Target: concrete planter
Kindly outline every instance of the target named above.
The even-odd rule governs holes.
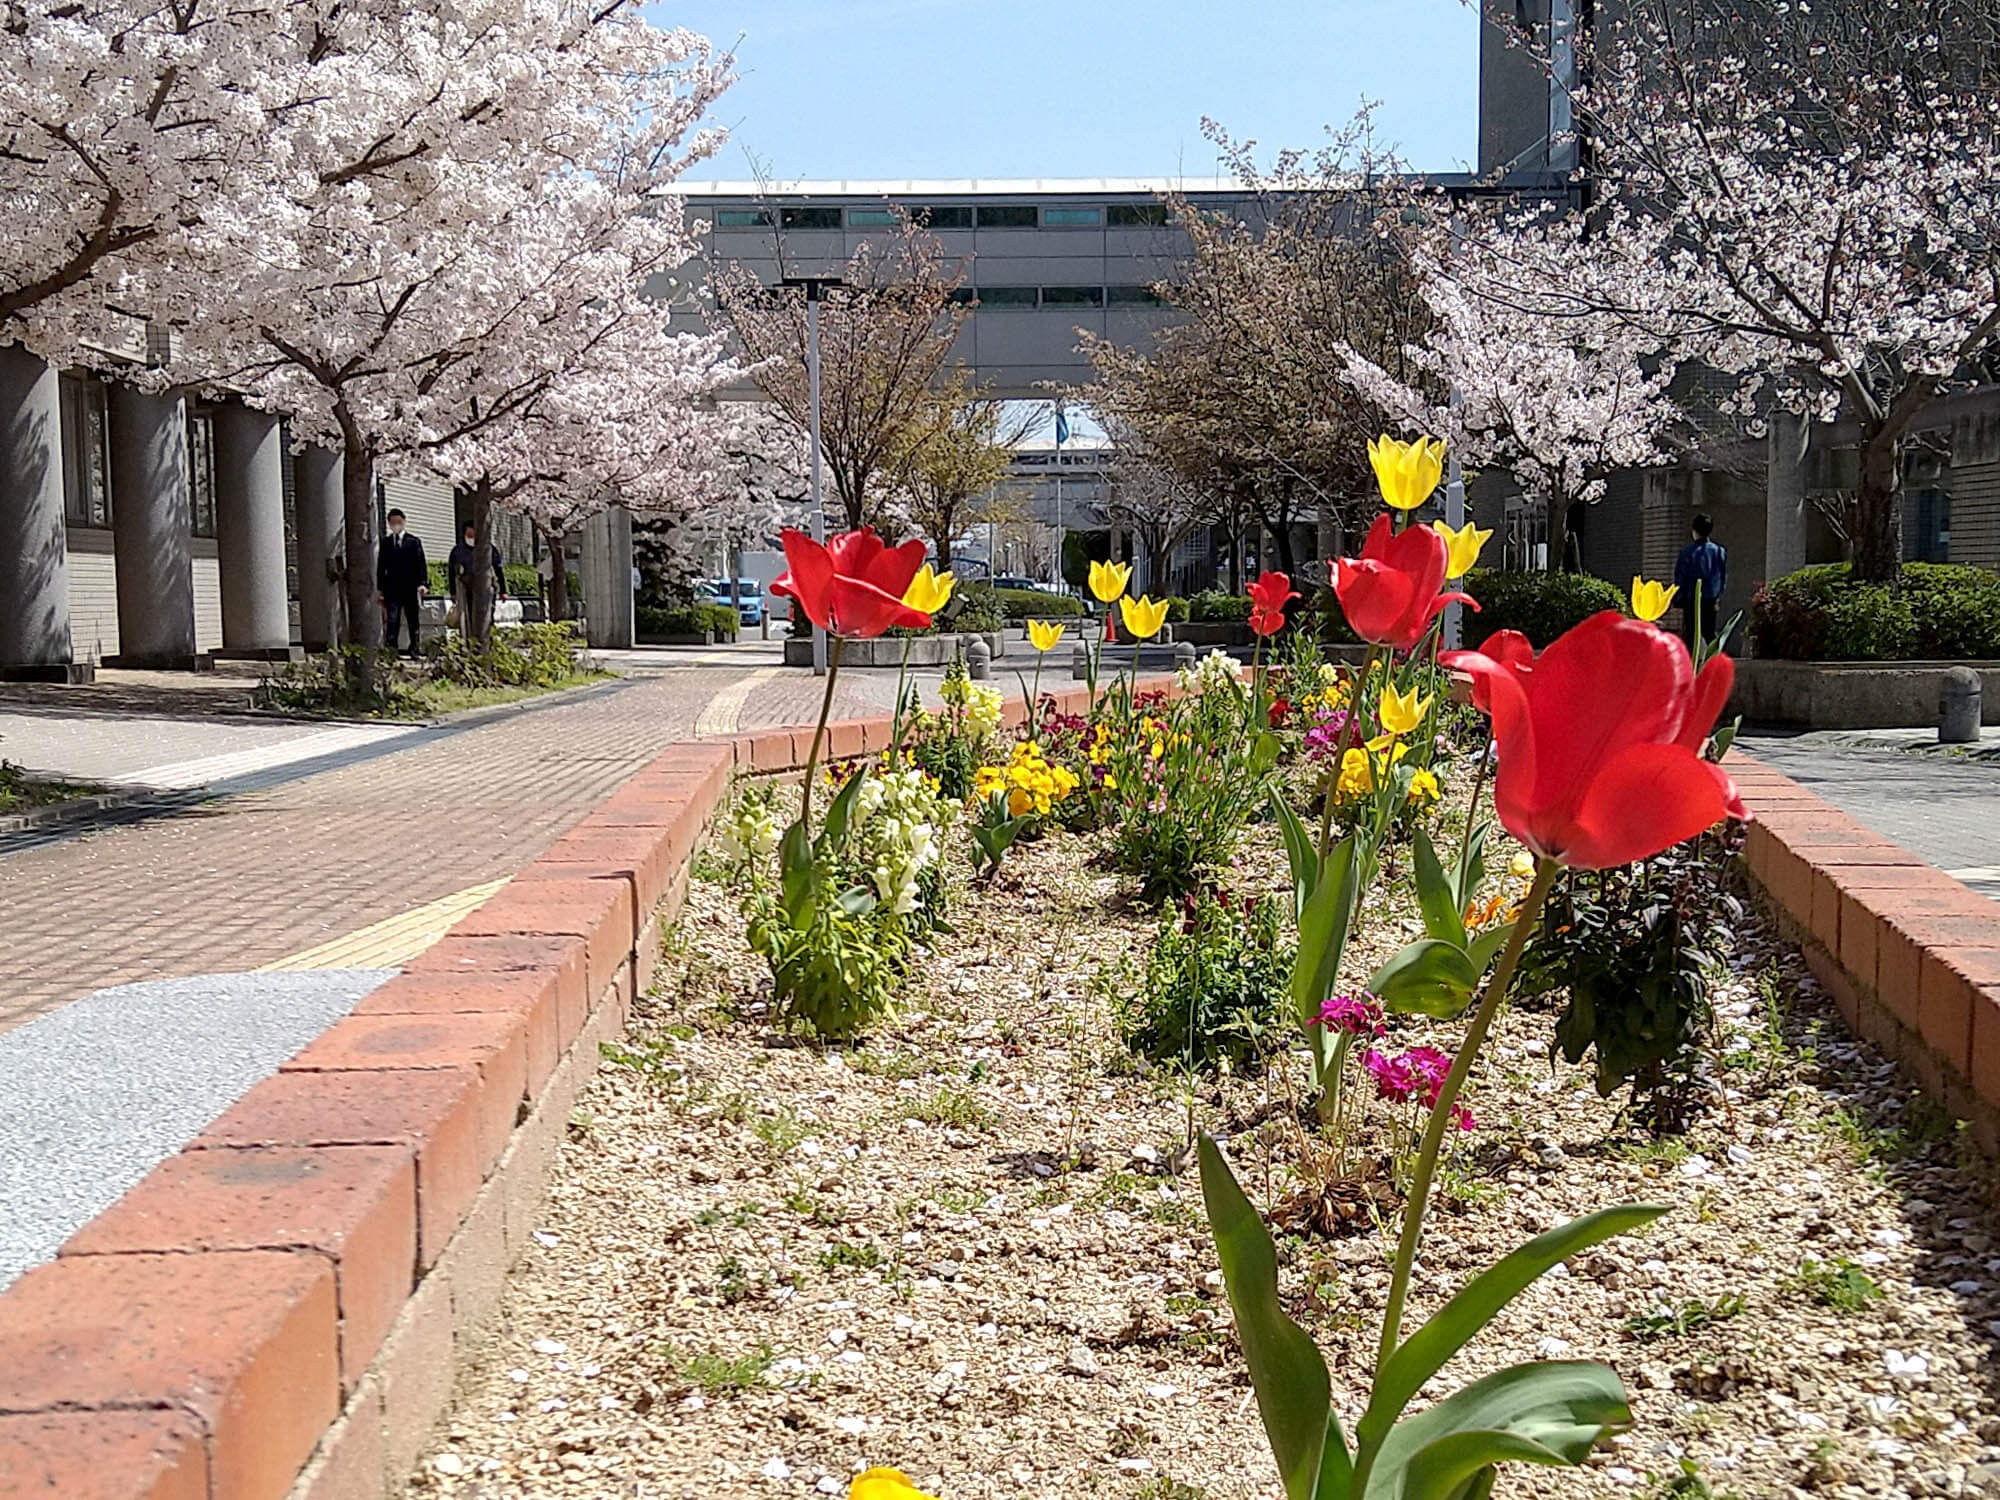
[[[717,637],[714,631],[663,633],[638,632],[636,639],[639,644],[651,645],[702,646],[715,644]]]
[[[948,664],[974,637],[970,634],[949,633],[911,638],[881,638],[870,640],[847,640],[842,647],[841,660],[842,667],[870,667],[896,669],[902,664],[905,644],[910,646],[909,666],[933,667]],[[812,639],[807,637],[787,637],[784,646],[784,659],[787,666],[812,666]],[[1005,653],[1005,631],[983,634],[995,659]]]
[[[1951,666],[1969,666],[1980,674],[1983,724],[2000,724],[2000,662],[1836,662],[1761,660],[1737,659],[1734,689],[1724,717],[1740,713],[1748,724],[1809,729],[1918,728],[1937,724],[1943,675]]]
[[[1247,621],[1191,621],[1173,626],[1176,641],[1183,641],[1199,647],[1246,647],[1254,644],[1255,636]]]

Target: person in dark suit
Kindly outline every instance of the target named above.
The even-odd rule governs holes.
[[[427,564],[421,540],[406,530],[406,517],[400,509],[391,509],[387,516],[387,530],[381,545],[378,563],[378,595],[387,610],[385,643],[391,651],[397,650],[403,622],[407,619],[410,657],[416,659],[420,651],[420,605],[426,590]]]
[[[1727,551],[1712,539],[1713,521],[1707,514],[1696,514],[1692,521],[1692,541],[1681,550],[1676,562],[1674,581],[1682,606],[1682,633],[1692,653],[1704,639],[1713,639],[1720,633],[1719,608],[1727,577]]]

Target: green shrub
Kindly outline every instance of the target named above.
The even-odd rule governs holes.
[[[1188,603],[1188,618],[1198,622],[1247,622],[1253,607],[1249,595],[1235,595],[1219,589],[1210,589],[1197,593]]]
[[[998,596],[1003,592],[985,584],[973,584],[957,593],[954,600],[955,608],[948,607],[941,628],[947,631],[970,632],[990,632],[1002,629],[1005,623],[1005,602]]]
[[[468,688],[501,687],[547,688],[560,685],[580,671],[582,642],[565,622],[495,628],[486,650],[477,649],[464,635],[449,635],[426,652],[426,665],[430,679]]]
[[[536,568],[529,564],[503,564],[503,574],[506,590],[509,596],[528,598],[538,597],[540,584],[540,576]]]
[[[736,635],[740,627],[740,614],[726,605],[697,603],[679,608],[663,608],[641,605],[635,609],[637,631],[644,635],[686,635],[707,632],[730,636]]]
[[[1627,594],[1613,583],[1586,574],[1489,571],[1476,569],[1465,578],[1464,589],[1481,605],[1478,614],[1467,609],[1461,625],[1462,639],[1474,646],[1500,630],[1518,630],[1538,649],[1591,616],[1604,610],[1625,611]]]
[[[968,593],[976,592],[993,597],[1006,621],[1014,622],[1028,619],[1059,619],[1081,616],[1084,612],[1083,602],[1074,596],[1060,595],[1025,589],[996,588],[986,583],[969,586]]]
[[[1896,583],[1871,584],[1854,581],[1847,563],[1811,566],[1775,580],[1758,591],[1749,609],[1752,653],[1760,658],[1846,661],[1982,659],[2000,658],[2000,574],[1968,565],[1906,563]]]
[[[1142,987],[1125,1002],[1125,1036],[1131,1049],[1158,1062],[1212,1069],[1225,1057],[1238,1067],[1254,1063],[1261,1052],[1260,1038],[1279,1033],[1279,997],[1287,993],[1293,959],[1277,900],[1235,896],[1204,886],[1166,913],[1146,965]]]
[[[1167,607],[1166,619],[1168,623],[1184,623],[1190,619],[1190,605],[1186,598],[1169,595],[1165,600]]]

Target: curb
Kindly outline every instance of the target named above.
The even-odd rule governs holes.
[[[2000,1153],[2000,906],[1824,802],[1804,787],[1742,752],[1732,750],[1725,764],[1754,813],[1743,855],[1749,874],[1852,1030],[1894,1059],[1939,1104],[1967,1123],[1987,1154]]]
[[[157,794],[154,788],[135,788],[128,790],[110,791],[67,800],[21,813],[0,815],[0,836],[57,826],[121,808]]]
[[[814,728],[794,725],[674,744],[627,781],[434,946],[254,1089],[0,1297],[0,1496],[51,1494],[90,1500],[384,1500],[401,1492],[451,1399],[458,1365],[479,1349],[503,1296],[507,1268],[527,1250],[573,1104],[651,980],[663,933],[678,912],[700,837],[739,777],[792,774],[804,768]],[[885,714],[829,725],[828,761],[885,750],[892,720]],[[1065,711],[1085,706],[1082,688],[1049,693]],[[1174,692],[1171,677],[1141,681]]]

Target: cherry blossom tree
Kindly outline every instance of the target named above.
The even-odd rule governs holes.
[[[713,427],[705,446],[717,459],[667,504],[656,506],[635,536],[643,575],[677,593],[720,549],[734,599],[740,552],[747,544],[776,536],[786,526],[802,519],[809,490],[807,443],[797,428],[768,402],[723,400],[704,416]]]

